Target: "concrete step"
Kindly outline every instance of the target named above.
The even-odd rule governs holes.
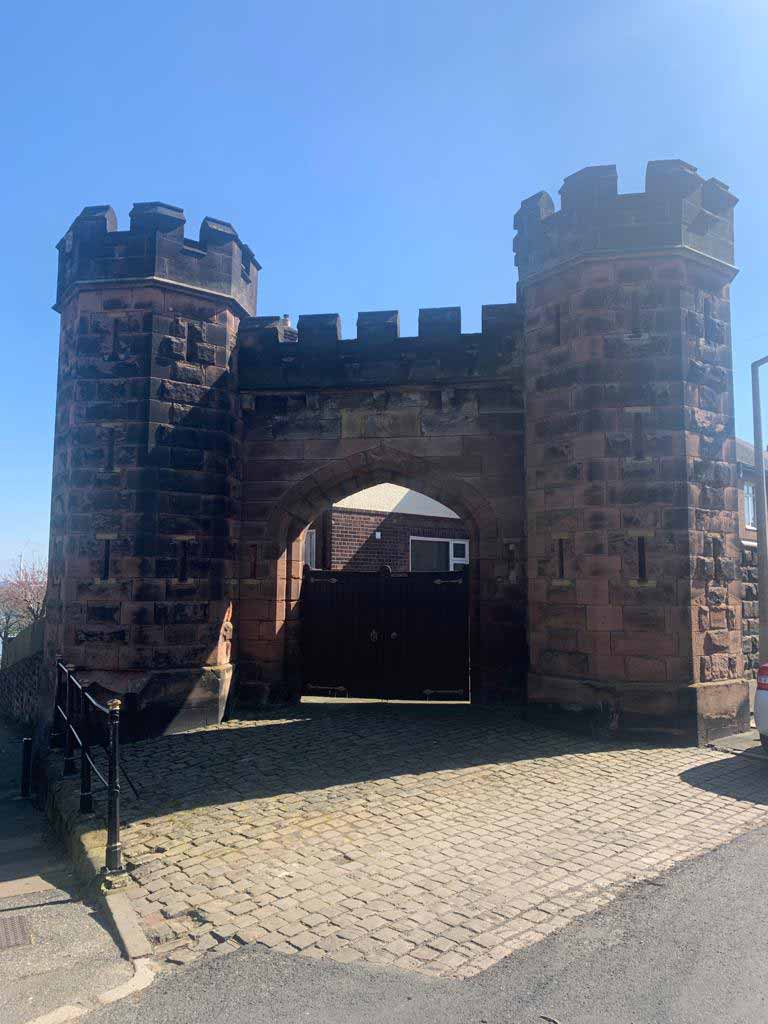
[[[768,759],[768,754],[762,747],[759,734],[755,728],[742,733],[726,736],[716,740],[709,744],[711,748],[725,752],[742,755],[752,758],[763,760]]]

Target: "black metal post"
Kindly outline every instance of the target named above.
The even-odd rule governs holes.
[[[58,711],[54,709],[54,718],[51,736],[51,746],[59,750],[63,746],[65,730],[66,726],[62,726],[61,717]],[[57,657],[56,664],[55,708],[63,706],[62,685],[62,667],[59,656]]]
[[[119,770],[119,721],[121,702],[118,698],[107,701],[109,713],[109,760],[108,783],[108,830],[106,853],[106,868],[108,872],[119,872],[123,870],[122,857],[122,848],[120,838],[120,793]]]
[[[74,751],[74,735],[72,731],[72,724],[74,709],[74,697],[73,692],[74,688],[71,677],[71,666],[65,666],[65,713],[66,717],[65,728],[65,754],[63,772],[64,776],[74,774],[76,770]]]
[[[32,737],[26,737],[22,739],[22,759],[21,782],[21,797],[25,799],[29,798],[31,793],[31,772],[32,750]]]
[[[91,765],[90,761],[89,702],[83,691],[79,690],[80,712],[78,723],[81,742],[81,762],[80,813],[92,813],[93,809]]]

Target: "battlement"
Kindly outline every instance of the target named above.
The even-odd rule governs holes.
[[[418,336],[400,337],[400,313],[395,310],[359,312],[356,338],[342,338],[341,318],[337,313],[300,315],[294,328],[286,316],[251,317],[241,321],[238,337],[240,382],[242,388],[259,387],[282,388],[316,386],[342,381],[352,384],[374,383],[378,385],[419,379],[423,376],[445,380],[470,377],[490,377],[503,372],[503,366],[520,363],[523,314],[520,306],[512,303],[482,306],[481,332],[464,334],[461,330],[461,311],[459,307],[426,308],[419,310]]]
[[[116,214],[110,206],[94,206],[84,208],[57,246],[59,261],[56,310],[60,309],[73,289],[97,284],[101,288],[107,282],[124,283],[145,279],[158,280],[228,297],[234,301],[242,314],[249,315],[255,313],[258,272],[261,268],[249,247],[241,241],[232,224],[208,216],[202,221],[198,239],[186,238],[184,232],[186,219],[181,208],[158,202],[135,203],[130,213],[130,230],[118,230]]]
[[[658,160],[647,163],[644,193],[619,194],[616,165],[589,166],[566,177],[560,190],[561,206],[557,212],[551,197],[544,191],[524,200],[513,221],[517,233],[514,243],[515,259],[521,281],[577,256],[671,250],[684,248],[733,266],[733,208],[738,201],[723,183],[714,178],[704,180],[692,165],[679,160]]]

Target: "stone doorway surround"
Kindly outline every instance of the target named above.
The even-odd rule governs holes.
[[[240,581],[239,700],[247,702],[252,694],[261,704],[275,693],[296,695],[302,684],[299,649],[300,605],[303,566],[301,533],[327,506],[353,492],[387,480],[426,494],[455,510],[469,531],[471,550],[477,553],[470,563],[470,647],[473,653],[472,672],[474,699],[487,700],[502,693],[521,701],[525,676],[525,639],[523,626],[522,587],[518,575],[520,540],[505,537],[496,510],[476,483],[441,470],[440,460],[418,457],[392,443],[357,442],[358,451],[327,460],[291,487],[268,514],[264,541],[249,545],[249,574]],[[300,462],[287,471],[301,472]],[[273,453],[280,453],[282,445],[276,442]],[[342,441],[337,448],[342,451],[348,448]]]

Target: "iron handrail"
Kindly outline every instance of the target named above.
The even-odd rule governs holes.
[[[76,745],[80,751],[80,813],[91,813],[93,809],[92,778],[93,773],[107,790],[107,823],[106,872],[123,872],[122,849],[120,834],[120,778],[119,731],[121,700],[116,698],[109,700],[105,705],[96,700],[76,677],[73,668],[58,660],[56,664],[57,680],[55,710],[63,720],[64,744],[64,759],[63,776],[76,774],[75,757]],[[108,759],[107,779],[101,772],[91,757],[90,722],[91,709],[107,717],[107,744],[103,745]]]
[[[89,699],[94,706],[105,714],[109,716],[109,709],[103,706],[90,696],[85,688],[72,675],[72,682],[79,687],[83,695]],[[137,798],[139,797],[139,793],[125,766],[121,763],[119,768]],[[88,752],[87,756],[93,770],[105,786],[109,785],[106,781]],[[108,745],[99,742],[98,746],[109,756],[109,750]],[[70,726],[79,745],[82,747],[82,744],[74,726]],[[66,715],[63,709],[57,704],[56,709],[66,721]]]
[[[109,715],[109,709],[96,700],[88,691],[86,687],[78,680],[70,670],[71,682],[94,707],[106,715]],[[68,671],[66,666],[59,662],[56,667]]]

